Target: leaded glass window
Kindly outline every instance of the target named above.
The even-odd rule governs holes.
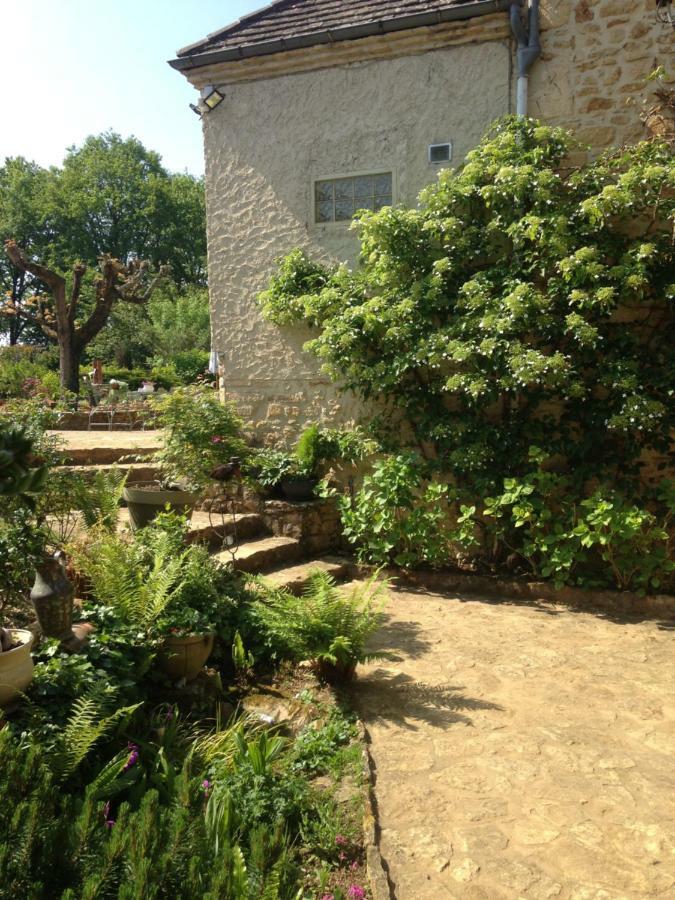
[[[315,222],[320,223],[349,221],[358,209],[378,210],[392,204],[392,172],[369,175],[364,175],[317,181],[315,185]]]

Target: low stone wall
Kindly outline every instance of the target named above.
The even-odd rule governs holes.
[[[77,411],[67,411],[60,413],[55,427],[59,430],[78,431],[89,431],[89,410],[79,410]],[[137,412],[115,412],[112,431],[129,430],[131,425],[135,430],[144,427],[144,414]],[[98,416],[95,431],[106,430],[103,426],[103,416]],[[145,428],[153,427],[149,421]]]
[[[529,582],[445,571],[411,571],[391,570],[386,573],[394,582],[409,586],[413,585],[433,591],[453,591],[459,594],[477,594],[497,600],[531,602],[557,603],[584,610],[602,612],[612,616],[657,619],[675,622],[675,595],[663,594],[644,596],[628,591],[592,590],[570,587],[557,588],[549,582]],[[372,575],[373,567],[354,565],[352,572],[353,577]]]
[[[303,554],[309,555],[340,550],[343,542],[340,515],[334,500],[330,499],[301,503],[275,499],[264,498],[242,485],[225,486],[217,495],[204,501],[202,510],[227,511],[233,501],[238,512],[260,514],[267,531],[275,536],[291,537],[300,541]]]

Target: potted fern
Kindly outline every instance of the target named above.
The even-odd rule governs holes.
[[[47,466],[37,465],[32,452],[33,446],[31,440],[23,431],[0,426],[0,495],[3,505],[3,518],[9,514],[11,508],[17,506],[29,513],[34,507],[34,496],[42,490],[47,472]],[[33,664],[30,652],[34,637],[29,630],[0,627],[0,708],[11,704],[33,679]],[[3,564],[3,571],[9,567]],[[12,576],[4,571],[3,575]]]
[[[330,683],[348,682],[354,678],[357,665],[374,659],[391,658],[386,652],[374,652],[366,649],[367,640],[381,627],[385,619],[384,608],[386,583],[380,582],[376,575],[363,584],[356,586],[348,593],[341,592],[332,576],[318,571],[312,574],[304,591],[300,597],[283,590],[268,591],[255,602],[255,613],[261,625],[273,639],[283,647],[290,658],[296,661],[310,660],[321,679]]]
[[[154,481],[140,482],[125,487],[123,496],[128,506],[132,528],[143,528],[167,507],[180,514],[190,513],[196,504],[215,471],[234,457],[242,457],[247,449],[240,433],[242,424],[232,403],[222,403],[213,388],[203,385],[192,385],[174,389],[171,393],[154,397],[149,401],[154,411],[157,426],[163,431],[163,447],[153,458],[160,468],[160,478]]]
[[[184,541],[188,521],[172,513],[161,513],[151,526],[138,531],[131,543],[118,534],[100,531],[93,540],[79,551],[76,563],[89,584],[89,595],[83,610],[91,621],[114,619],[117,627],[127,633],[131,641],[149,646],[155,651],[160,668],[173,680],[195,678],[212,653],[216,633],[232,612],[226,598],[231,591],[232,575],[209,556],[206,548],[195,544],[186,547]]]

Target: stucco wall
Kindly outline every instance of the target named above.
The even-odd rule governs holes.
[[[358,415],[357,405],[320,375],[315,361],[301,349],[309,334],[268,325],[261,318],[253,298],[266,284],[277,257],[300,245],[317,257],[354,261],[358,243],[346,223],[314,226],[312,203],[313,179],[354,173],[390,171],[394,172],[394,201],[413,203],[422,187],[435,179],[438,167],[428,164],[428,144],[451,140],[455,164],[478,141],[486,126],[510,107],[510,53],[507,41],[488,45],[472,44],[395,59],[374,61],[226,86],[224,102],[204,118],[208,215],[209,268],[214,346],[221,355],[223,387],[238,399],[241,411],[263,440],[289,440],[309,421],[320,419],[349,421]]]
[[[277,257],[299,245],[318,258],[354,261],[357,250],[355,235],[343,224],[313,225],[312,179],[367,172],[393,171],[395,202],[414,203],[420,189],[435,178],[437,168],[427,163],[428,143],[453,141],[453,164],[458,164],[494,118],[514,109],[514,50],[505,13],[456,23],[223,64],[189,73],[196,87],[211,82],[224,86],[225,100],[204,118],[210,279],[214,346],[221,356],[224,389],[238,400],[241,412],[262,441],[290,443],[308,421],[352,421],[363,412],[355,400],[338,392],[319,372],[315,361],[301,349],[309,333],[267,325],[262,319],[253,298],[266,284]],[[530,114],[571,128],[595,150],[643,137],[639,114],[641,101],[650,95],[644,79],[656,65],[672,61],[674,31],[655,22],[654,0],[542,0],[542,54],[530,76]]]

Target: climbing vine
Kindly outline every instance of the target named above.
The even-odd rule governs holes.
[[[317,329],[307,346],[330,376],[365,399],[379,401],[382,412],[375,424],[382,440],[417,448],[427,467],[449,477],[464,499],[473,502],[504,490],[504,478],[523,478],[535,470],[530,448],[537,447],[537,465],[564,473],[567,493],[571,498],[588,498],[598,485],[608,485],[628,498],[650,503],[656,465],[666,472],[674,419],[675,273],[675,163],[667,143],[647,142],[611,152],[578,167],[568,160],[577,146],[571,133],[535,121],[510,117],[496,123],[459,169],[447,169],[421,194],[419,208],[394,207],[358,214],[355,221],[361,244],[360,266],[323,268],[297,249],[284,259],[260,300],[265,317],[282,326],[302,322]]]

